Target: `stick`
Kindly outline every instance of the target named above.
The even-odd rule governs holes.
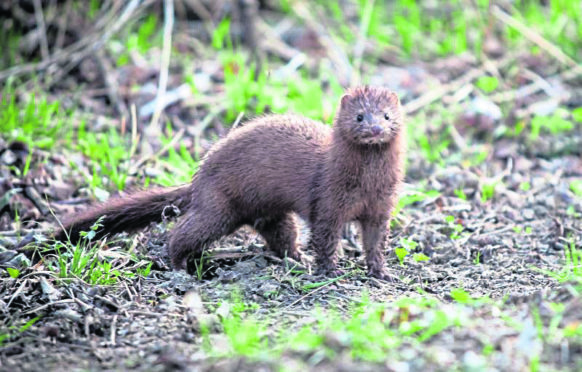
[[[46,28],[42,6],[40,0],[34,0],[33,2],[36,21],[40,36],[40,45],[41,55],[44,62],[50,58],[49,53],[47,37],[46,32]]]
[[[359,76],[362,63],[362,60],[367,40],[367,35],[369,31],[369,27],[374,6],[375,0],[367,0],[364,8],[359,31],[358,39],[354,47],[353,52],[354,64],[351,77],[351,85],[355,85],[359,83]]]
[[[156,107],[147,131],[148,135],[153,136],[158,136],[161,131],[158,122],[161,115],[161,111],[163,110],[162,99],[166,92],[168,77],[168,73],[171,54],[172,38],[172,34],[174,19],[174,5],[173,0],[164,0],[164,15],[163,44],[162,55],[156,100]]]
[[[545,50],[560,62],[576,69],[577,70],[582,70],[582,67],[560,49],[533,30],[501,9],[496,4],[492,8],[493,15],[506,24],[515,29],[525,36],[525,37]]]

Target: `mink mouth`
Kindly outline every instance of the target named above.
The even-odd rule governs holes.
[[[376,134],[371,132],[365,131],[367,132],[361,132],[357,137],[358,141],[363,144],[382,144],[387,143],[391,141],[393,136],[391,131],[382,132]]]
[[[378,145],[388,143],[391,139],[387,139],[385,135],[371,135],[367,136],[362,136],[358,138],[358,142],[365,145]]]

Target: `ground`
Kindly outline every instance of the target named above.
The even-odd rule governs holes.
[[[0,66],[4,87],[0,94],[0,370],[307,370],[414,371],[429,370],[572,371],[582,369],[582,71],[580,64],[582,14],[572,12],[568,1],[552,7],[533,2],[512,9],[456,2],[442,11],[405,2],[345,2],[343,9],[317,2],[218,2],[94,2],[84,11],[76,2],[16,1],[1,9],[0,25],[17,30],[1,37],[10,47]],[[235,124],[266,112],[296,112],[331,124],[343,87],[363,82],[390,87],[400,95],[407,116],[408,142],[406,177],[392,223],[386,267],[398,279],[389,284],[366,276],[356,226],[345,228],[340,264],[347,274],[335,279],[315,275],[310,262],[299,263],[270,255],[257,233],[248,227],[214,244],[202,261],[191,261],[192,274],[171,270],[165,248],[167,231],[173,227],[172,219],[141,232],[93,241],[90,232],[79,246],[44,239],[57,222],[94,202],[144,187],[165,186],[188,182],[204,153]],[[304,245],[310,231],[304,225],[301,240]],[[168,3],[174,3],[173,18],[168,16]],[[165,31],[174,23],[171,42]],[[387,26],[380,17],[391,15]]]

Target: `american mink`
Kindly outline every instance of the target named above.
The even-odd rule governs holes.
[[[162,220],[162,216],[171,204],[183,211],[170,235],[168,249],[174,269],[185,268],[188,255],[200,255],[207,245],[245,225],[251,225],[261,234],[270,249],[279,255],[301,260],[301,253],[295,241],[298,235],[297,214],[309,223],[311,230],[309,245],[315,252],[318,272],[333,276],[339,275],[336,253],[342,226],[348,221],[357,221],[361,225],[368,275],[385,280],[391,279],[384,269],[384,253],[391,211],[397,197],[397,189],[403,177],[404,125],[399,101],[396,94],[383,88],[365,86],[349,90],[342,96],[340,106],[335,118],[333,129],[319,122],[295,115],[274,115],[259,117],[232,131],[207,153],[191,183],[180,187],[139,192],[124,198],[113,199],[76,216],[64,225],[72,240],[79,239],[79,231],[86,231],[102,215],[103,228],[98,235],[136,230]],[[66,238],[66,233],[59,232],[57,238]]]

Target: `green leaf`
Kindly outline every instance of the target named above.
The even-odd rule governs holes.
[[[403,265],[404,258],[408,255],[408,251],[404,248],[398,247],[400,248],[395,248],[395,250],[394,251],[399,260],[401,265]]]
[[[574,180],[570,182],[570,188],[574,194],[578,196],[582,196],[582,180]]]
[[[480,78],[479,78],[476,83],[477,87],[479,88],[486,93],[489,93],[493,91],[498,87],[499,83],[498,79],[495,77],[488,76],[484,76]]]
[[[458,289],[452,289],[451,292],[451,296],[453,299],[459,303],[467,303],[471,302],[472,298],[468,292],[460,288],[456,288]]]
[[[19,270],[14,268],[9,267],[6,269],[11,278],[17,279],[20,274],[20,272]]]

